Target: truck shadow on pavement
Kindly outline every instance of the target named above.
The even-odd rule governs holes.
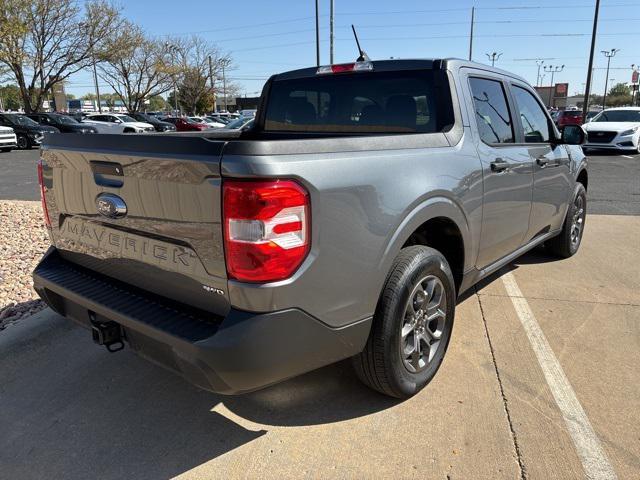
[[[88,332],[47,310],[4,331],[0,337],[0,396],[2,400],[0,411],[0,462],[3,478],[127,478],[146,479],[169,478],[185,472],[265,435],[270,426],[308,425],[335,422],[365,415],[393,406],[397,402],[369,390],[358,382],[347,363],[330,366],[261,391],[237,397],[220,396],[197,389],[179,377],[136,356],[129,351],[114,355],[92,344]],[[228,411],[243,418],[237,423]]]

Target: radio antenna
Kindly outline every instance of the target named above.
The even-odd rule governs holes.
[[[357,46],[359,54],[359,56],[356,61],[359,62],[370,61],[370,59],[367,54],[363,51],[360,45],[356,30],[353,24],[351,25],[353,33]]]

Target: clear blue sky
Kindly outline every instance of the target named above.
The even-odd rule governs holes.
[[[351,22],[356,25],[363,47],[372,59],[397,58],[468,57],[470,7],[476,6],[476,22],[474,38],[474,61],[487,63],[486,52],[503,53],[496,65],[523,76],[535,85],[537,73],[536,58],[544,59],[546,65],[565,65],[564,71],[555,75],[555,82],[569,82],[569,94],[581,92],[585,81],[595,0],[502,0],[461,0],[443,1],[407,0],[391,2],[380,0],[335,0],[335,63],[352,61],[358,56],[350,29]],[[269,74],[315,64],[314,0],[250,0],[231,2],[216,2],[209,0],[137,0],[123,2],[125,16],[139,24],[151,35],[185,35],[196,33],[232,55],[235,65],[229,76],[249,96],[257,95]],[[615,48],[622,49],[612,60],[610,77],[616,82],[630,82],[631,64],[640,64],[640,0],[602,0],[594,66],[594,93],[601,94],[604,88],[606,60],[600,51]],[[329,63],[329,0],[320,0],[321,63]],[[92,76],[84,72],[72,78],[66,91],[78,95],[92,91]],[[542,82],[547,86],[551,78],[548,73]]]

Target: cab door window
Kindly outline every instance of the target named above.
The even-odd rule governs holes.
[[[513,126],[504,89],[502,83],[498,81],[482,78],[471,77],[469,80],[474,103],[476,120],[481,139],[484,143],[491,144],[514,143]]]
[[[523,131],[523,136],[525,143],[548,143],[550,140],[550,132],[548,119],[540,104],[535,98],[531,92],[521,87],[513,86],[512,91],[519,114]]]

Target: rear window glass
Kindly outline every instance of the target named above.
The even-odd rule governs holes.
[[[573,117],[578,117],[582,115],[583,114],[579,111],[565,111],[564,114],[564,116]]]
[[[362,72],[320,75],[313,77],[273,81],[266,111],[264,130],[274,132],[336,133],[353,134],[431,133],[449,130],[453,123],[453,114],[446,72],[421,69],[420,71]]]

